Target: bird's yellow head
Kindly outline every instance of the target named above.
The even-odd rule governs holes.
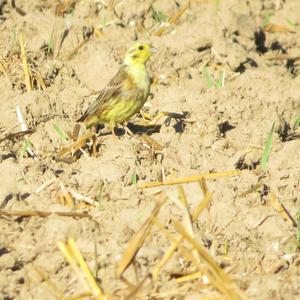
[[[129,49],[125,57],[124,62],[125,65],[144,64],[145,64],[150,57],[153,53],[157,52],[157,49],[153,46],[150,44],[137,42],[134,46]]]

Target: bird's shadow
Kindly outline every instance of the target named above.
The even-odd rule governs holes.
[[[175,120],[175,122],[172,126],[174,129],[176,133],[180,133],[180,134],[184,132],[186,125],[186,124],[185,120],[188,115],[188,112],[183,112],[182,114],[176,113],[169,113],[169,116],[167,116],[162,124],[141,125],[130,122],[128,122],[126,126],[133,134],[140,135],[144,134],[151,135],[155,133],[159,133],[163,125],[168,126],[166,127],[171,126],[171,124],[172,120]],[[96,126],[96,132],[100,134],[102,136],[110,135],[112,131],[102,131],[102,130],[105,126],[101,124]],[[116,136],[122,136],[126,134],[126,131],[124,127],[116,127],[114,130]]]
[[[143,134],[151,135],[155,133],[159,133],[161,129],[162,124],[147,125],[143,125],[135,124],[131,122],[128,122],[127,124],[127,128],[134,134],[140,135]],[[123,130],[125,131],[124,128]]]

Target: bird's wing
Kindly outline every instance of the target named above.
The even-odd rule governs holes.
[[[120,94],[122,92],[124,85],[124,83],[128,76],[123,66],[110,81],[104,89],[102,89],[96,100],[92,103],[81,117],[81,118],[77,120],[77,122],[81,122],[85,120],[87,117],[92,115],[96,113],[99,109],[103,107],[104,108],[111,98],[115,96]]]

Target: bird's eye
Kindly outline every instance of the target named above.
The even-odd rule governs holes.
[[[139,50],[143,50],[144,48],[141,44],[138,48]]]

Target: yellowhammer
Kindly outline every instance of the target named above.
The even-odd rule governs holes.
[[[98,124],[108,123],[114,135],[114,129],[117,124],[121,124],[130,119],[134,114],[138,113],[146,101],[149,94],[150,86],[150,79],[146,67],[146,63],[152,54],[158,50],[150,44],[140,43],[136,43],[133,47],[129,49],[126,55],[122,66],[117,73],[100,93],[95,102],[90,105],[78,122],[85,122],[87,129]]]

